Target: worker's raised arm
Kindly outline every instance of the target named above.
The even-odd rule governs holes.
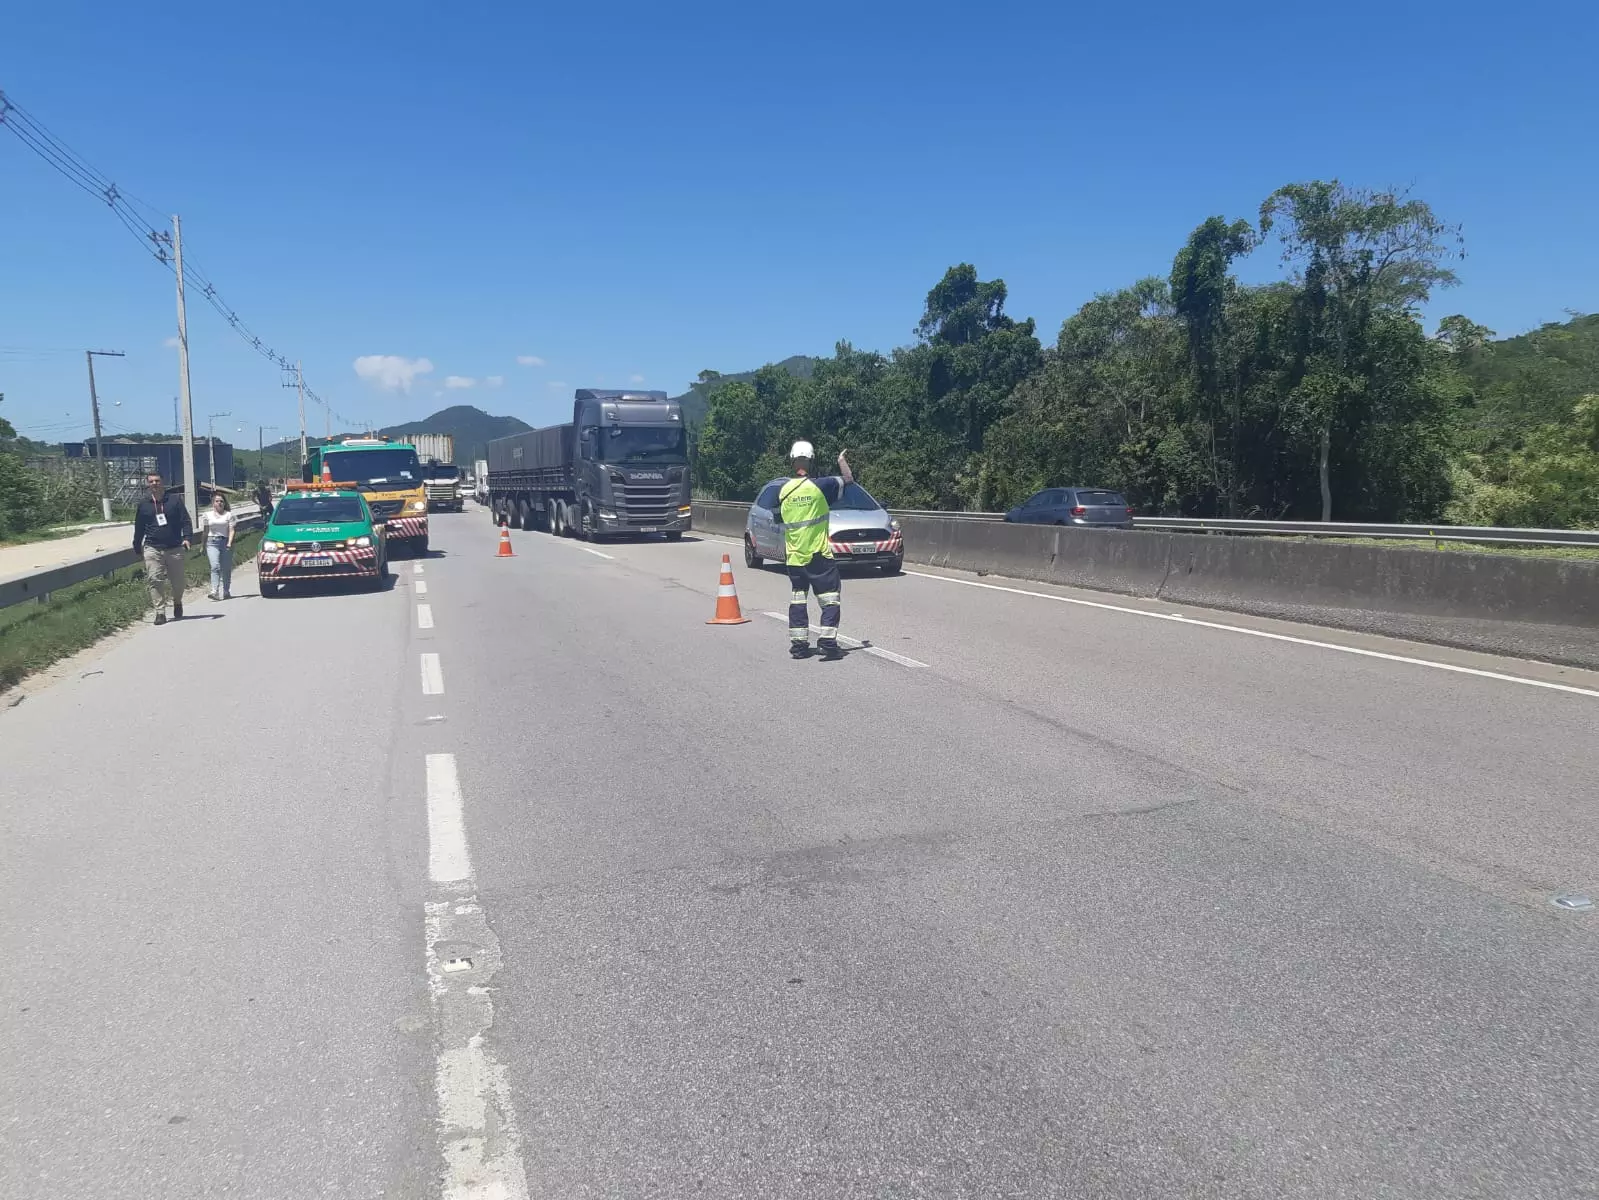
[[[841,450],[837,462],[843,482],[848,485],[854,482],[852,471],[846,457],[847,451]]]

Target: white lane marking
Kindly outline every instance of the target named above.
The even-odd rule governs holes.
[[[992,590],[1152,619],[1245,635],[1265,639],[1510,683],[1579,695],[1599,699],[1599,690],[1541,680],[1499,672],[1384,652],[1188,617],[1181,614],[1156,612],[1119,605],[907,570],[906,575],[988,590]]]
[[[415,594],[420,595],[425,595],[428,591],[428,583],[424,580],[419,579],[414,582],[413,587]]]
[[[614,560],[614,556],[602,552],[587,546],[578,545],[577,548],[600,558],[610,560]]]
[[[864,650],[868,654],[914,669],[927,669],[927,664],[892,651],[868,644],[840,633],[837,640],[847,648]],[[763,615],[782,622],[786,625],[788,619],[786,614],[766,610]],[[820,635],[821,631],[820,626],[809,626],[810,632]]]
[[[420,576],[425,574],[424,565],[419,562],[413,564],[413,575]]]
[[[520,1139],[506,1075],[482,1035],[493,1026],[493,990],[489,985],[502,964],[500,945],[477,898],[467,848],[458,775],[453,754],[430,754],[426,756],[431,894],[424,911],[425,961],[440,1047],[434,1072],[440,1149],[444,1162],[440,1193],[444,1200],[529,1200]]]
[[[421,653],[420,660],[422,690],[424,695],[441,695],[445,692],[439,653]]]
[[[449,753],[433,753],[426,756],[427,805],[429,838],[429,879],[435,883],[455,882],[470,879],[471,870],[462,812],[462,800],[454,755]]]
[[[420,629],[430,629],[434,627],[433,614],[429,603],[419,603],[416,607],[417,624]]]

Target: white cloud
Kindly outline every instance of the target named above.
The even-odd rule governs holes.
[[[564,389],[566,386],[565,381],[554,380],[547,382],[547,386],[552,389]]]
[[[167,338],[163,341],[163,346],[170,349],[175,349],[179,347],[180,343],[178,337],[174,335]]]
[[[635,373],[630,376],[630,382],[634,384],[641,384],[645,382],[645,376],[641,374]]]
[[[493,375],[488,377],[484,381],[486,387],[493,388],[497,388],[503,385],[504,381],[504,377],[499,375]]]
[[[545,359],[535,355],[519,355],[516,360],[519,365],[526,367],[542,367],[546,365]]]
[[[445,378],[444,383],[445,388],[452,390],[459,390],[470,389],[476,386],[477,380],[472,377],[464,377],[456,375],[450,375]]]
[[[361,378],[386,390],[408,392],[416,378],[433,372],[433,364],[425,357],[410,359],[394,355],[365,355],[354,360],[354,369]]]

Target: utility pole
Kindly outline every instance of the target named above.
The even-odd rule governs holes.
[[[197,512],[197,491],[194,468],[193,419],[188,346],[186,327],[186,312],[181,243],[181,228],[179,215],[174,214],[172,219],[176,284],[182,418],[182,443],[185,486],[185,502],[192,518]]]
[[[217,484],[215,465],[214,440],[214,420],[220,417],[231,416],[228,412],[213,414],[208,414],[208,436],[210,481],[214,488]]]
[[[291,384],[285,383],[283,387],[293,387],[297,389],[299,402],[300,453],[300,464],[303,469],[308,457],[307,436],[305,414],[305,403],[302,364],[297,361],[295,369],[295,383]]]
[[[94,433],[96,441],[96,453],[99,464],[99,487],[103,517],[108,522],[111,518],[111,501],[109,497],[108,474],[93,366],[93,357],[97,355],[111,357],[125,357],[124,352],[85,350],[88,370]]]

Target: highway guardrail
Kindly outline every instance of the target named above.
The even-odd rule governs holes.
[[[65,564],[30,573],[0,579],[0,609],[29,600],[45,601],[55,591],[96,578],[109,576],[117,570],[140,564],[143,558],[130,547],[104,552]],[[238,529],[252,529],[263,526],[262,515],[257,505],[235,507]]]

